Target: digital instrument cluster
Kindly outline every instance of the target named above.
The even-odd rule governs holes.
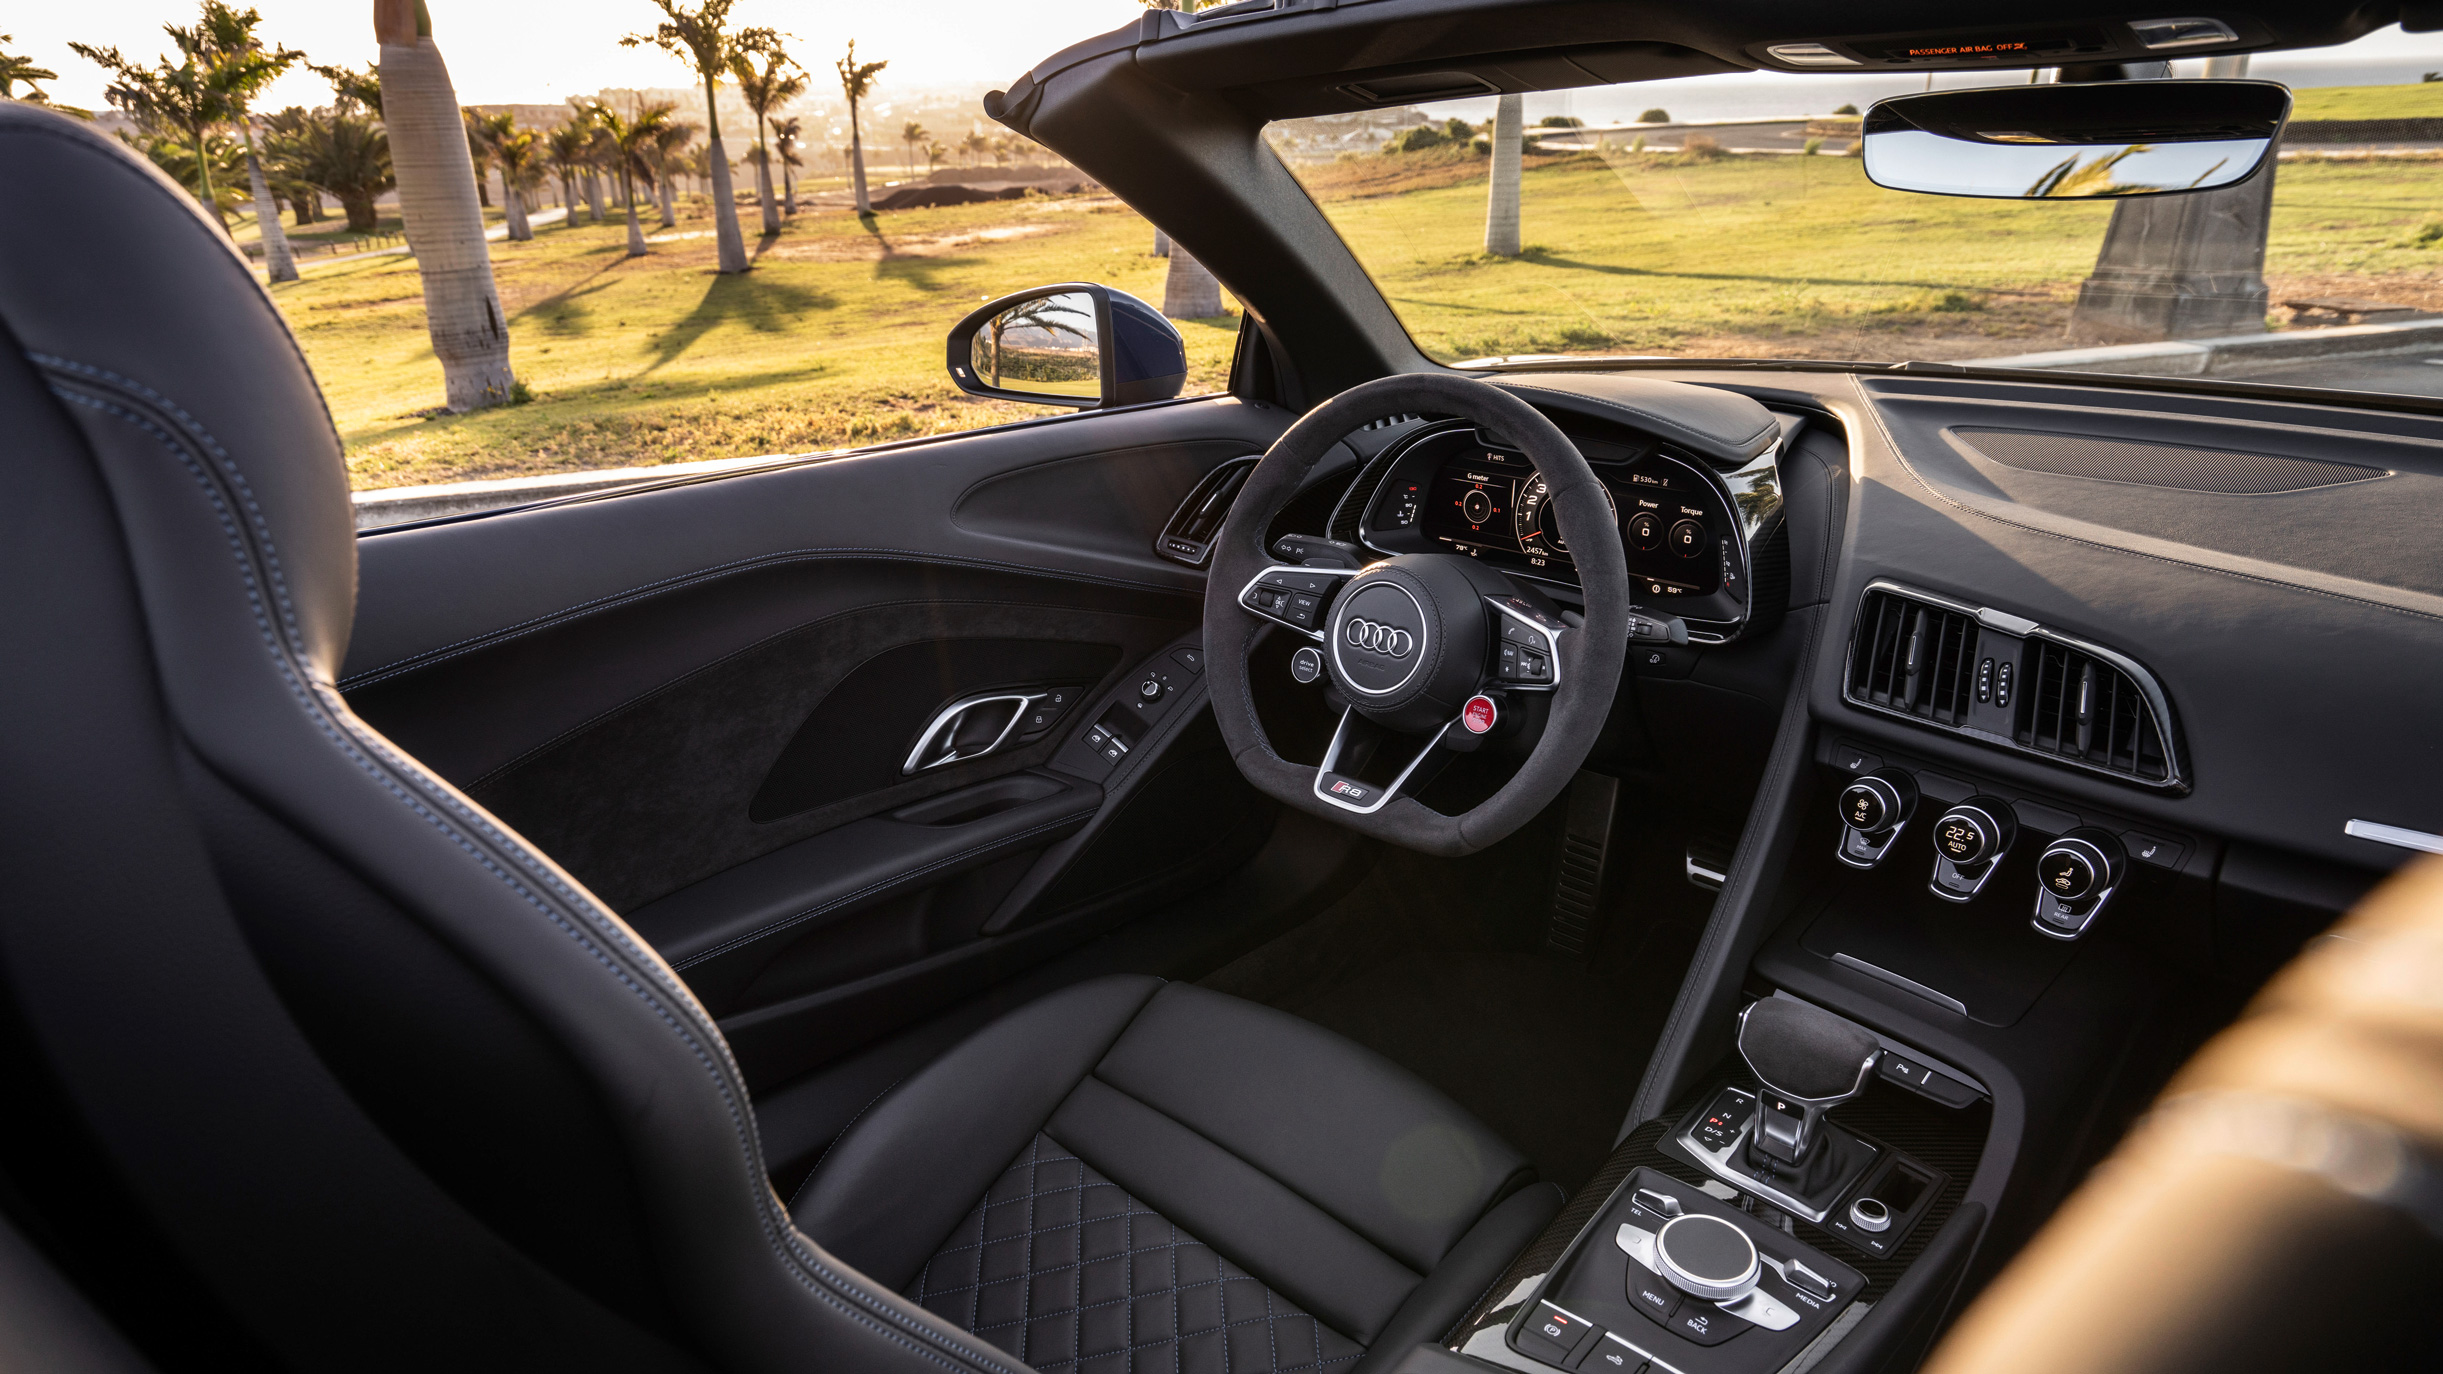
[[[1543,477],[1522,453],[1485,441],[1463,423],[1421,435],[1391,461],[1367,502],[1359,530],[1365,543],[1386,553],[1437,551],[1460,553],[1542,580],[1574,586],[1577,580],[1564,521]],[[1735,627],[1746,619],[1750,543],[1761,512],[1778,513],[1778,493],[1773,466],[1724,476],[1650,445],[1625,459],[1595,465],[1619,527],[1636,603],[1658,612]]]

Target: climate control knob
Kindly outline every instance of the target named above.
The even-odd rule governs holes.
[[[2016,837],[2017,820],[2008,803],[1994,796],[1975,795],[1948,809],[1933,823],[1932,835],[1936,857],[1929,889],[1937,896],[1955,902],[1967,902],[1980,891],[2000,865]]]
[[[1873,868],[1882,860],[1913,813],[1919,794],[1913,776],[1898,768],[1883,768],[1858,776],[1841,792],[1837,807],[1844,827],[1835,857],[1853,868]]]
[[[1873,834],[1897,828],[1906,822],[1913,810],[1918,794],[1913,778],[1899,770],[1887,768],[1860,776],[1843,791],[1840,798],[1841,820],[1851,829]]]
[[[1955,866],[1965,868],[1987,863],[2006,852],[2015,833],[2015,817],[2006,805],[1979,796],[1948,809],[1935,823],[1933,834],[1938,855]]]
[[[2034,926],[2039,932],[2060,939],[2074,939],[2082,935],[2119,885],[2125,870],[2125,854],[2119,840],[2108,831],[2083,826],[2063,834],[2044,850],[2037,860],[2037,897]]]

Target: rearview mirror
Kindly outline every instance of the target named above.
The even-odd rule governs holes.
[[[948,337],[947,369],[963,391],[982,397],[1091,409],[1170,399],[1183,390],[1186,367],[1184,341],[1177,329],[1152,306],[1128,294],[1088,282],[1039,287],[991,301],[961,320]]]
[[[1998,198],[2072,198],[2147,196],[2219,189],[2249,179],[2272,154],[2291,104],[2287,88],[2272,82],[2220,80],[2145,80],[1977,89],[1913,95],[1880,101],[1869,109],[1862,122],[1864,169],[1871,182],[1889,189],[1954,196]]]

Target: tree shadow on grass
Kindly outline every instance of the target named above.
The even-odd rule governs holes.
[[[687,316],[663,332],[654,345],[654,359],[638,375],[649,375],[675,361],[712,329],[726,323],[736,323],[760,333],[783,333],[808,313],[836,308],[836,299],[821,291],[757,275],[715,275],[695,307]]]
[[[599,265],[551,293],[521,307],[511,315],[512,325],[532,318],[551,332],[564,335],[576,333],[584,312],[565,309],[566,304],[606,289],[609,284],[596,282],[605,273],[626,260],[615,253],[606,255]]]

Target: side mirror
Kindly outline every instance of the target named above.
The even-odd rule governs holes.
[[[2072,198],[2146,196],[2212,190],[2247,180],[2269,159],[2291,106],[2289,90],[2276,82],[2169,79],[1977,89],[1913,95],[1880,101],[1869,109],[1862,122],[1864,170],[1871,182],[1890,189],[1953,196],[1999,198]]]
[[[1175,398],[1184,387],[1186,368],[1184,341],[1177,329],[1152,306],[1126,293],[1086,282],[1039,287],[994,300],[962,319],[948,336],[947,367],[960,389],[981,397],[1090,409],[1119,406]]]

